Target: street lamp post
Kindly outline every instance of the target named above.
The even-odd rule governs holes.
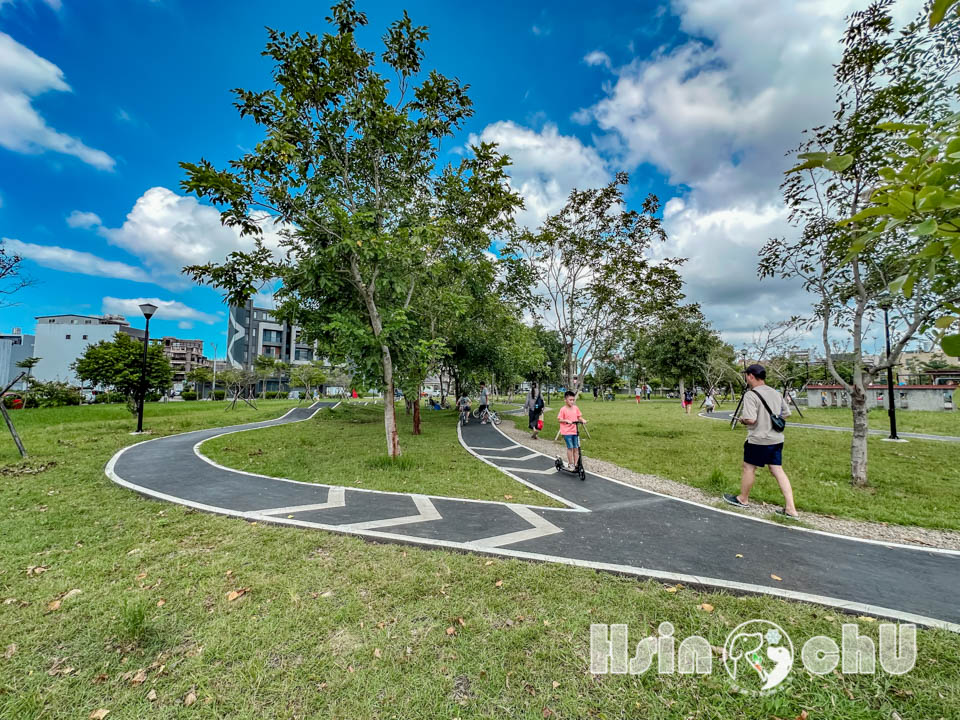
[[[217,366],[217,356],[218,348],[217,343],[211,343],[214,351],[213,356],[213,380],[211,392],[211,401],[215,401],[216,380]]]
[[[158,308],[154,304],[146,303],[139,306],[146,320],[145,328],[144,345],[142,360],[141,376],[138,413],[137,433],[142,433],[143,429],[143,415],[146,392],[146,382],[147,354],[149,342],[149,323],[150,319],[155,313]]]
[[[896,428],[896,423],[894,393],[893,376],[892,366],[890,362],[891,351],[890,344],[889,320],[888,315],[889,305],[883,305],[884,317],[886,348],[887,370],[888,410],[890,429],[889,440],[899,440]]]

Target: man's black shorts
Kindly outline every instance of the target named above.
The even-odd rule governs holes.
[[[759,467],[770,465],[778,466],[782,465],[782,455],[783,443],[779,443],[774,445],[756,445],[745,441],[743,459],[745,463]]]

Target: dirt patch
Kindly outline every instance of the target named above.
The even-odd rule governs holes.
[[[48,462],[32,463],[24,463],[13,465],[8,465],[0,467],[0,476],[7,476],[12,477],[38,474],[55,467],[57,463],[53,461]]]

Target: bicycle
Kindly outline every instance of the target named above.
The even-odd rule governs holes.
[[[471,413],[471,417],[483,421],[489,422],[497,426],[501,424],[502,420],[497,412],[488,406],[481,415],[480,411],[476,410]]]

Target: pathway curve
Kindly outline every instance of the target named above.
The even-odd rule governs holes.
[[[555,471],[553,458],[516,443],[491,425],[471,424],[457,430],[463,446],[480,460],[567,505],[557,508],[346,488],[267,477],[223,467],[200,455],[200,444],[213,437],[308,419],[332,403],[318,403],[269,421],[190,432],[146,441],[121,450],[107,463],[106,474],[114,481],[144,495],[226,515],[415,544],[577,565],[692,585],[763,594],[823,604],[845,610],[960,631],[960,552],[859,540],[779,524],[650,492],[589,472],[585,482]]]
[[[903,438],[928,440],[948,442],[960,442],[960,437],[944,435],[904,432],[898,431],[898,437]],[[852,428],[846,427],[792,422],[794,421],[788,419],[789,427],[803,428],[843,432],[852,432]],[[699,416],[709,419],[730,422],[734,411],[716,411],[712,413],[699,412]],[[869,429],[868,434],[878,436],[889,436],[889,430]]]

